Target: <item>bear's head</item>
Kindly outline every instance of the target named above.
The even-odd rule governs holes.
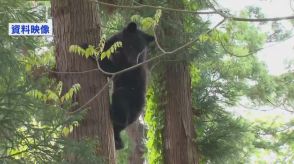
[[[138,29],[137,24],[133,22],[130,22],[123,30],[121,34],[122,47],[120,50],[120,52],[124,55],[125,55],[127,61],[129,65],[134,65],[138,63],[138,59],[141,63],[143,61],[146,55],[146,49],[149,43],[153,42],[154,41],[154,37]]]

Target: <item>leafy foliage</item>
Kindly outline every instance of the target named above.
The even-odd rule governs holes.
[[[70,52],[75,53],[76,53],[87,58],[92,56],[99,57],[102,61],[105,57],[110,58],[111,54],[113,54],[118,48],[122,47],[122,42],[116,42],[107,50],[103,52],[105,41],[105,37],[102,37],[99,44],[97,48],[93,47],[95,46],[89,45],[89,47],[85,49],[77,45],[71,45],[69,49]]]
[[[161,95],[165,93],[165,92],[162,86],[160,86],[158,80],[160,80],[160,77],[156,76],[153,79],[153,80],[149,89],[148,88],[147,97],[147,106],[144,120],[145,120],[148,127],[147,137],[147,141],[146,146],[148,150],[146,155],[149,163],[163,163],[163,158],[162,154],[163,150],[163,141],[164,115],[164,111],[162,107],[163,103],[160,100]]]
[[[123,131],[121,135],[122,135],[122,139],[124,143],[126,146],[121,150],[117,151],[117,157],[116,159],[117,163],[124,164],[128,164],[129,162],[129,154],[131,153],[133,145],[130,139],[126,133],[126,131]]]
[[[246,99],[256,107],[260,105],[267,105],[288,112],[284,115],[293,114],[294,106],[293,65],[289,65],[289,72],[278,76],[270,76],[265,66],[254,54],[262,48],[265,42],[281,41],[290,36],[290,32],[277,22],[272,23],[272,34],[269,35],[260,31],[256,26],[246,22],[239,22],[229,21],[218,30],[214,30],[209,34],[204,34],[210,27],[210,23],[203,18],[190,13],[179,13],[183,27],[181,37],[171,36],[177,40],[168,39],[164,41],[176,47],[196,37],[200,40],[182,52],[173,60],[166,58],[159,60],[165,62],[184,61],[189,64],[191,73],[194,121],[196,127],[197,137],[195,141],[198,146],[201,158],[201,163],[248,163],[252,161],[259,163],[265,163],[262,156],[274,153],[276,158],[271,162],[282,163],[290,163],[294,160],[293,125],[293,119],[281,120],[264,116],[256,120],[243,118],[232,114],[233,107]],[[0,46],[0,163],[67,163],[65,156],[77,156],[76,163],[103,163],[103,160],[95,155],[97,141],[85,139],[78,143],[64,139],[78,123],[84,113],[72,116],[65,113],[76,104],[71,103],[72,96],[80,90],[79,84],[75,84],[65,94],[61,94],[62,84],[46,77],[54,66],[54,59],[53,50],[48,40],[36,37],[13,37],[7,36],[7,24],[11,22],[44,22],[48,4],[44,2],[30,2],[22,0],[8,1],[0,0]],[[145,118],[148,128],[146,144],[147,150],[145,156],[149,163],[164,163],[163,145],[164,113],[162,107],[164,103],[161,98],[166,92],[163,86],[161,64],[155,65],[153,70],[147,95],[147,104]],[[130,10],[120,9],[110,16],[101,11],[103,33],[109,36],[123,27],[127,21],[131,20],[136,22],[142,26],[143,30],[151,34],[156,26],[159,34],[162,29],[160,22],[164,22],[168,27],[178,28],[178,22],[174,19],[170,21],[161,17],[166,11],[156,10]],[[70,51],[85,57],[100,57],[100,59],[109,58],[123,43],[117,42],[107,50],[103,52],[106,37],[102,36],[99,45],[83,49],[75,44],[70,47]],[[206,0],[196,1],[183,0],[183,8],[193,11],[207,9]],[[239,17],[258,18],[263,18],[260,8],[250,7],[241,13]],[[126,149],[120,151],[118,157],[118,163],[127,163],[127,157],[131,150],[131,144],[125,134],[124,136],[125,143],[129,143]],[[147,4],[152,4],[160,6],[169,6],[173,2],[161,1],[141,1]],[[152,50],[152,55],[159,54],[157,50]],[[131,3],[129,0],[122,3]]]
[[[7,35],[7,26],[0,26],[0,31],[1,35],[0,42],[0,103],[0,163],[66,163],[63,153],[73,153],[74,150],[86,154],[81,154],[81,158],[84,162],[93,158],[91,157],[100,158],[88,152],[96,149],[91,149],[90,146],[94,148],[91,143],[86,145],[87,141],[80,143],[70,143],[64,138],[65,132],[67,127],[76,126],[76,122],[82,118],[83,113],[76,115],[69,115],[65,112],[76,104],[71,103],[72,96],[79,90],[79,84],[74,85],[66,94],[61,95],[62,85],[47,77],[49,71],[54,65],[54,56],[47,40],[36,37],[11,37]],[[11,22],[41,22],[45,21],[45,17],[46,7],[41,3],[34,3],[21,0],[9,1],[0,0],[0,10],[1,24],[7,24]],[[72,149],[76,147],[79,149]]]

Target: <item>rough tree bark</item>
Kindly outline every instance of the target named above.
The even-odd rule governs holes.
[[[192,139],[196,137],[195,134],[195,129],[193,125],[192,119],[191,92],[191,81],[189,71],[185,63],[171,63],[166,65],[165,87],[167,91],[165,113],[164,143],[164,159],[166,164],[177,164],[181,163],[190,164],[194,164],[198,163],[197,158],[196,146]]]
[[[145,139],[144,132],[144,125],[141,123],[140,123],[139,119],[132,124],[126,129],[129,136],[133,144],[133,148],[132,152],[129,157],[129,164],[144,164],[144,157],[143,157],[145,150],[145,146],[143,142],[144,137]]]
[[[169,164],[177,164],[181,163],[186,164],[195,164],[199,163],[197,156],[196,144],[192,140],[196,138],[196,134],[192,118],[193,117],[192,110],[191,85],[191,78],[189,73],[188,62],[183,61],[185,51],[180,53],[170,57],[164,67],[164,80],[163,85],[167,92],[163,98],[164,102],[166,103],[165,108],[164,142],[164,163]],[[168,40],[172,42],[162,43],[162,44],[166,49],[170,50],[174,49],[185,42],[183,19],[184,15],[177,13],[162,14],[164,16],[160,19],[163,21],[162,26],[164,33],[162,38],[163,42]],[[169,7],[178,8],[185,8],[181,1],[166,0]]]
[[[87,0],[51,0],[54,35],[54,40],[56,48],[56,55],[57,71],[63,72],[76,71],[83,71],[97,68],[96,63],[75,54],[69,53],[69,46],[75,44],[88,43],[94,45],[98,44],[100,37],[99,16],[97,10],[97,3],[93,3],[93,1]],[[106,88],[101,95],[97,97],[88,105],[89,109],[83,120],[80,122],[79,126],[75,128],[69,137],[77,141],[84,138],[98,139],[99,144],[97,146],[97,155],[103,157],[106,162],[104,163],[115,163],[115,156],[113,136],[112,126],[109,115],[109,94]],[[64,89],[68,90],[73,84],[78,83],[81,85],[81,89],[78,94],[74,96],[74,101],[77,101],[81,105],[85,104],[90,99],[98,93],[98,92],[108,80],[99,71],[94,71],[82,74],[59,74],[58,79],[62,81],[64,85]]]

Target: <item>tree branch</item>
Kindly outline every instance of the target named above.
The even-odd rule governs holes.
[[[96,69],[92,69],[84,71],[77,71],[79,72],[70,71],[66,72],[68,71],[53,71],[49,69],[48,68],[48,72],[54,73],[57,74],[82,74],[89,73],[94,71],[98,71],[98,68],[94,68]]]
[[[287,20],[294,19],[294,15],[282,17],[265,18],[244,18],[232,16],[229,13],[225,12],[223,11],[225,10],[216,9],[215,5],[211,2],[209,1],[207,2],[209,7],[219,15],[224,18],[227,19],[234,21],[238,21],[253,22],[263,22],[274,21]]]
[[[223,42],[220,40],[219,39],[220,43],[220,44],[225,52],[232,56],[239,57],[247,57],[252,55],[260,51],[261,50],[265,49],[264,48],[260,48],[255,50],[255,51],[245,54],[247,55],[244,55],[240,56],[242,55],[237,55],[227,49]]]
[[[290,16],[281,17],[267,18],[246,18],[234,17],[225,15],[220,15],[224,17],[224,16],[228,19],[235,21],[239,21],[254,22],[264,22],[273,21],[288,20],[294,19],[294,15]]]
[[[167,11],[187,13],[200,14],[198,15],[205,14],[217,14],[226,19],[232,20],[235,21],[257,22],[279,21],[282,20],[289,20],[294,19],[294,15],[282,17],[264,18],[244,18],[232,16],[222,10],[218,9],[216,9],[212,3],[208,1],[209,7],[214,11],[194,11],[182,9],[169,8],[165,7],[142,4],[137,2],[134,2],[138,4],[139,5],[131,5],[133,6],[127,5],[120,5],[109,3],[103,2],[96,0],[97,1],[93,0],[91,1],[98,3],[102,5],[114,7],[119,8],[137,9],[148,8],[155,9],[159,9]]]
[[[216,12],[214,11],[193,11],[182,9],[169,8],[165,7],[149,5],[141,4],[137,2],[136,3],[140,5],[131,5],[133,6],[127,5],[119,5],[110,3],[102,2],[98,0],[92,0],[92,1],[102,5],[114,7],[119,8],[137,9],[148,8],[155,9],[159,9],[167,11],[180,12],[190,13],[197,14],[216,14]]]
[[[84,104],[74,111],[70,112],[67,113],[71,115],[87,110],[89,108],[84,108],[97,97],[104,91],[112,80],[113,80],[114,76],[113,75],[109,81],[108,79],[108,82],[104,84],[104,85],[98,93],[90,99]]]
[[[171,51],[166,51],[163,53],[157,56],[151,58],[141,63],[137,64],[133,66],[122,70],[114,73],[107,72],[101,69],[99,63],[96,59],[98,68],[103,73],[108,75],[112,75],[111,79],[105,84],[99,92],[76,110],[72,112],[69,112],[69,114],[73,114],[89,109],[87,108],[83,108],[85,107],[92,101],[102,93],[102,91],[106,89],[108,84],[112,81],[115,76],[116,75],[129,71],[138,67],[142,65],[152,61],[156,59],[164,56],[167,55],[173,54],[189,46],[193,43],[199,40],[199,38],[198,37],[193,40],[192,40],[177,48]],[[207,31],[206,34],[208,34],[210,33],[219,26],[226,20],[224,19],[221,21],[216,25],[212,28]]]

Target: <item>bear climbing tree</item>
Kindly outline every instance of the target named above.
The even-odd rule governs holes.
[[[124,129],[130,124],[137,120],[140,114],[143,109],[145,103],[146,83],[146,67],[142,66],[136,68],[120,74],[116,75],[113,79],[113,87],[112,102],[110,111],[110,115],[112,120],[114,132],[115,142],[115,146],[117,150],[123,148],[123,143],[120,136],[120,132]],[[154,41],[154,37],[145,33],[138,28],[135,22],[131,22],[120,32],[108,39],[105,44],[104,50],[109,49],[114,43],[119,41],[122,42],[122,47],[118,48],[116,52],[108,59],[99,60],[99,65],[104,71],[113,73],[127,68],[144,61],[146,59],[147,51],[146,51],[148,44]]]

